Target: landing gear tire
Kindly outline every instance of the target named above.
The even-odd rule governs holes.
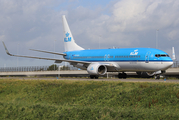
[[[98,79],[98,76],[94,75],[90,75],[90,79]]]
[[[125,73],[123,73],[123,79],[126,79],[127,78],[127,74]]]
[[[121,78],[126,79],[127,78],[127,74],[125,73],[119,73],[118,76],[119,79],[123,79]]]
[[[160,79],[160,75],[156,75],[155,78],[155,80],[159,79],[158,80]]]
[[[119,80],[120,79],[122,79],[122,74],[120,72],[118,75]]]
[[[90,79],[94,79],[94,76],[92,75],[90,75]]]

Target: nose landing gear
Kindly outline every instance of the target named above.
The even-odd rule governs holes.
[[[155,80],[160,79],[160,75],[155,75]]]

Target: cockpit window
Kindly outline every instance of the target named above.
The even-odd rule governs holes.
[[[155,57],[169,57],[169,55],[167,54],[155,54]]]

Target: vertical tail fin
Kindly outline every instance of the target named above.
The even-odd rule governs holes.
[[[174,47],[172,47],[172,60],[176,60],[175,54]]]
[[[85,49],[81,47],[76,44],[71,32],[66,19],[65,15],[62,16],[64,31],[64,41],[65,51],[70,51],[79,50],[83,50]]]

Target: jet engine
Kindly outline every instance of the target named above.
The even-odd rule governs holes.
[[[104,65],[102,65],[98,63],[93,63],[89,65],[87,69],[87,72],[91,75],[102,75],[106,74],[107,70],[106,66]]]

